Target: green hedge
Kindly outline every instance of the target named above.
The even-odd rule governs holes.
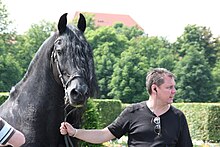
[[[99,113],[97,107],[97,103],[96,103],[90,99],[87,102],[87,104],[85,108],[86,110],[84,114],[83,113],[82,121],[83,119],[82,124],[82,128],[89,129],[95,129],[99,127],[100,126],[99,122],[100,124],[99,117]],[[81,140],[79,140],[80,145],[78,146],[83,147],[101,147],[104,145],[94,144],[88,143]]]
[[[82,128],[90,129],[94,129],[98,128],[101,129],[105,127],[113,121],[120,113],[122,109],[122,104],[120,100],[104,99],[88,99],[86,110],[83,116],[83,123]],[[104,147],[104,145],[100,144],[92,144],[82,141],[80,141],[80,146],[83,147]]]
[[[190,132],[193,139],[197,140],[201,140],[211,142],[220,142],[220,112],[220,103],[174,103],[176,104],[172,104],[184,112],[186,116],[188,123]]]
[[[202,140],[205,142],[220,142],[220,111],[220,103],[174,103],[173,105],[183,111],[186,116],[192,138],[193,139],[198,140]],[[99,99],[95,99],[93,102],[98,103],[97,107],[99,114],[99,124],[103,124],[98,128],[102,128],[105,127],[113,121],[120,113],[123,109],[129,105],[130,104],[122,104],[121,101],[117,100]]]
[[[117,116],[121,113],[122,109],[122,104],[120,100],[108,99],[92,99],[96,104],[97,102],[97,106],[96,106],[98,110],[99,114],[100,126],[99,128],[103,128],[109,125],[112,121],[116,119]]]
[[[0,92],[0,105],[8,98],[9,94],[8,92]]]
[[[186,116],[188,122],[189,128],[192,138],[193,139],[197,140],[201,140],[211,142],[220,142],[220,103],[174,103],[173,105],[183,111]],[[103,128],[107,126],[113,121],[114,121],[124,108],[128,106],[130,104],[122,104],[120,100],[106,99],[89,99],[89,104],[84,116],[84,128]],[[5,98],[6,100],[8,96],[8,94],[1,94],[0,92],[0,103],[4,102]],[[89,118],[91,117],[89,116],[95,116],[93,117]],[[91,122],[94,121],[96,122]]]

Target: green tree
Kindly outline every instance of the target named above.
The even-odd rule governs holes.
[[[97,68],[96,73],[97,77],[100,88],[100,98],[112,98],[107,95],[109,93],[110,89],[109,84],[111,80],[113,72],[113,65],[117,62],[117,58],[115,56],[112,52],[111,43],[108,43],[108,42],[101,45],[96,49],[96,50],[94,54],[95,56],[96,70]],[[100,53],[102,54],[99,54]]]
[[[177,77],[177,88],[178,90],[176,95],[176,99],[177,101],[198,102],[202,102],[215,101],[215,97],[213,95],[213,88],[211,72],[210,67],[206,59],[205,58],[203,50],[200,49],[200,45],[193,44],[195,45],[187,44],[189,45],[185,44],[182,48],[187,50],[186,54],[185,55],[177,64],[175,68],[175,73]]]
[[[9,15],[6,8],[6,5],[3,4],[1,0],[0,1],[0,91],[9,91],[11,87],[12,86],[20,79],[21,73],[21,69],[18,63],[15,59],[14,57],[16,54],[16,50],[14,49],[15,43],[15,37],[16,33],[14,30],[13,26],[12,21],[9,20]]]
[[[213,78],[214,80],[212,81],[214,81],[213,84],[214,86],[215,84],[216,91],[215,89],[215,94],[214,94],[216,97],[216,99],[217,97],[219,102],[220,100],[219,101],[220,95],[220,60],[217,61],[219,62],[217,62],[215,67],[214,67],[212,72]]]
[[[158,67],[162,67],[167,68],[171,70],[174,66],[172,50],[170,49],[170,45],[167,41],[162,38],[154,37],[143,36],[139,36],[131,39],[130,41],[129,48],[122,53],[120,58],[114,67],[114,72],[112,76],[112,80],[110,86],[112,89],[109,94],[113,97],[118,98],[124,102],[130,103],[132,102],[136,102],[147,99],[147,95],[145,87],[145,79],[147,71],[151,68]]]
[[[113,27],[115,28],[117,33],[122,34],[126,36],[128,40],[130,40],[134,38],[138,37],[145,34],[144,33],[144,32],[136,27],[135,26],[131,27],[124,26],[122,23],[116,23]]]
[[[199,51],[205,52],[204,53],[204,55],[208,62],[211,67],[213,67],[214,66],[216,62],[216,58],[217,46],[216,42],[218,42],[219,38],[214,38],[209,28],[203,27],[205,26],[187,25],[184,30],[184,32],[182,36],[180,36],[174,44],[177,51],[181,57],[185,57],[183,56],[187,53],[187,49],[189,48],[182,48],[182,45],[185,44],[195,45],[199,45]]]
[[[5,54],[12,53],[12,56],[15,53],[14,46],[16,34],[15,29],[14,29],[12,21],[9,19],[9,15],[7,9],[6,10],[6,5],[3,4],[1,0],[0,1],[0,52],[1,54]]]
[[[121,54],[121,57],[115,65],[114,67],[114,71],[112,80],[110,84],[110,86],[112,89],[109,95],[115,98],[119,99],[123,102],[129,103],[136,102],[146,99],[145,81],[146,69],[148,64],[145,62],[147,61],[146,56],[140,56],[140,52],[136,48],[130,47]]]
[[[142,56],[146,56],[147,62],[149,68],[161,67],[166,68],[170,70],[173,70],[175,65],[175,59],[176,54],[174,51],[174,50],[169,42],[163,38],[159,37],[155,37],[141,36],[142,37],[135,38],[130,41],[131,44],[129,45],[134,47],[138,50],[140,50],[140,55]]]
[[[0,86],[0,92],[9,91],[14,84],[18,82],[18,78],[19,80],[21,76],[21,68],[17,61],[14,58],[11,54],[6,54],[8,55],[0,55]]]
[[[26,32],[23,35],[17,36],[16,48],[18,51],[18,55],[17,53],[16,58],[19,62],[23,70],[23,74],[27,69],[32,59],[39,48],[43,43],[51,34],[51,33],[55,31],[55,24],[44,20],[42,20],[39,24],[35,24],[31,25],[31,28]]]
[[[112,77],[113,71],[113,66],[117,61],[119,58],[122,51],[125,50],[126,46],[128,45],[128,41],[126,37],[122,34],[118,34],[114,28],[112,27],[100,27],[95,30],[91,30],[86,33],[87,39],[90,43],[93,48],[94,58],[97,78],[100,89],[100,98],[112,98],[107,95],[110,91],[109,83],[110,83]]]
[[[128,41],[125,35],[121,34],[118,34],[114,28],[112,27],[100,27],[95,30],[88,31],[86,34],[87,39],[88,41],[91,45],[94,50],[94,52],[96,52],[96,48],[99,48],[99,46],[105,43],[111,43],[112,52],[116,57],[120,57],[121,51],[122,53],[128,44]],[[100,54],[102,53],[101,51]]]

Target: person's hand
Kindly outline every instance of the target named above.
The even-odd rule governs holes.
[[[68,134],[70,136],[74,136],[76,134],[76,130],[75,127],[74,129],[72,125],[67,122],[62,122],[60,128],[60,132],[63,136],[64,135]]]

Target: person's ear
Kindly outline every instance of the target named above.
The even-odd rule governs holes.
[[[154,85],[152,85],[152,91],[157,93],[157,87],[154,83]]]

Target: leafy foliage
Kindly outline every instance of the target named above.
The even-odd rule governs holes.
[[[55,24],[53,23],[47,22],[43,20],[39,24],[35,24],[31,25],[31,27],[28,31],[23,34],[25,35],[17,36],[17,40],[16,50],[18,50],[16,57],[23,70],[23,74],[27,69],[29,65],[30,62],[41,45],[51,34],[51,33],[55,31]]]
[[[85,113],[83,115],[83,124],[82,128],[91,129],[95,129],[99,127],[100,126],[99,123],[98,118],[99,120],[99,115],[97,107],[97,104],[91,100],[88,100]],[[90,147],[99,147],[103,145],[93,144],[92,144],[82,141],[80,141],[80,146],[87,147],[87,146]]]
[[[219,142],[220,140],[220,134],[215,132],[219,132],[220,130],[220,115],[219,110],[220,112],[220,107],[219,103],[175,103],[174,106],[175,106],[182,111],[183,111],[186,116],[189,127],[190,132],[192,139],[197,140],[202,140],[205,142]]]
[[[178,77],[177,81],[178,81],[177,85],[178,91],[176,97],[177,101],[179,100],[197,102],[205,102],[213,100],[215,100],[213,94],[212,78],[211,75],[210,67],[204,56],[204,52],[199,52],[199,46],[191,45],[187,46],[184,46],[187,48],[187,52],[185,56],[178,62],[175,68],[175,72],[177,77]],[[209,90],[208,92],[206,91]]]
[[[186,54],[187,50],[187,48],[182,48],[183,43],[184,44],[197,45],[199,46],[199,51],[203,51],[204,53],[204,55],[208,62],[211,67],[213,67],[216,61],[216,57],[215,55],[217,51],[216,48],[219,45],[215,43],[219,41],[217,40],[220,38],[213,38],[211,31],[205,27],[201,26],[191,25],[187,25],[185,28],[185,30],[182,36],[178,38],[177,42],[175,43],[177,46],[178,51],[181,57],[182,57]]]
[[[5,56],[0,55],[0,78],[1,76],[0,85],[0,90],[1,92],[5,91],[9,91],[12,85],[13,85],[18,82],[18,80],[21,76],[21,68],[17,62],[16,61],[11,54],[9,54]],[[11,80],[8,80],[9,79]]]
[[[144,80],[145,77],[143,76],[145,73],[146,68],[144,67],[146,66],[145,61],[147,61],[146,57],[142,56],[141,58],[139,53],[138,55],[138,50],[137,50],[133,48],[129,48],[128,50],[124,51],[121,55],[121,57],[114,67],[114,71],[112,80],[110,84],[110,86],[112,89],[110,93],[108,94],[112,97],[119,98],[123,101],[121,102],[136,102],[145,99],[146,95],[144,88],[145,83]]]
[[[109,27],[101,27],[95,26],[94,17],[89,14],[85,14],[87,22],[87,28],[85,34],[93,49],[97,78],[100,89],[100,98],[119,99],[124,102],[131,103],[147,99],[145,87],[145,77],[148,70],[157,67],[162,67],[174,72],[178,76],[176,81],[178,90],[176,97],[176,101],[205,102],[210,102],[219,101],[220,91],[219,67],[220,51],[220,37],[214,38],[209,28],[203,26],[191,25],[186,26],[182,35],[178,37],[176,42],[171,43],[163,37],[149,36],[139,29],[135,27],[126,27],[121,23],[117,23],[113,26]],[[0,2],[0,14],[1,20],[0,31],[0,51],[1,55],[0,60],[1,71],[0,78],[0,91],[9,91],[9,87],[15,84],[22,76],[27,69],[30,62],[37,50],[43,42],[55,29],[54,23],[42,21],[38,24],[33,24],[29,30],[22,35],[18,35],[13,31],[8,29],[12,22],[8,18],[6,7]]]
[[[14,46],[15,38],[15,32],[12,27],[12,21],[10,21],[8,17],[9,17],[6,7],[2,2],[1,0],[0,1],[0,91],[9,91],[12,85],[16,84],[21,77],[21,68],[14,57],[16,51],[13,50]]]
[[[90,42],[94,49],[94,59],[96,66],[96,71],[99,87],[100,85],[100,98],[112,98],[107,95],[109,94],[110,90],[109,84],[111,80],[113,72],[113,67],[114,65],[117,61],[120,56],[121,52],[125,49],[128,43],[127,44],[127,39],[124,35],[120,34],[116,34],[118,33],[111,27],[101,27],[96,30],[97,31],[92,31],[87,34],[86,33],[89,42]]]

